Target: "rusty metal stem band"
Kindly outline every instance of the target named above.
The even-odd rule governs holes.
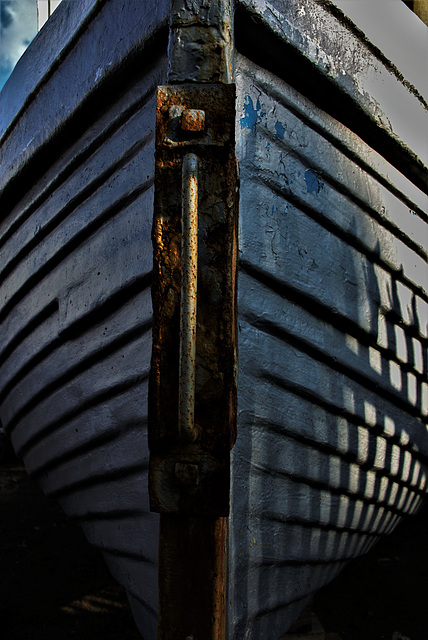
[[[196,441],[198,434],[194,420],[195,392],[196,325],[197,297],[198,230],[198,158],[195,154],[189,153],[184,156],[182,168],[182,226],[181,259],[182,270],[181,281],[180,334],[180,349],[179,366],[180,370],[179,385],[179,409],[178,424],[180,436],[184,441]]]

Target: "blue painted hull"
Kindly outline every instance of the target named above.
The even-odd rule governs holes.
[[[235,640],[280,639],[312,594],[333,578],[350,559],[366,551],[420,505],[426,492],[428,441],[426,427],[426,197],[423,190],[426,169],[417,144],[375,92],[367,93],[372,66],[418,120],[427,107],[347,23],[313,0],[302,2],[311,22],[289,2],[238,2],[235,15],[236,153],[240,168],[238,311],[239,343],[238,438],[232,453],[228,554],[227,637]],[[156,638],[158,517],[148,509],[147,397],[152,341],[152,307],[151,303],[155,101],[155,87],[166,83],[169,2],[128,2],[124,12],[114,0],[100,3],[88,0],[79,8],[65,0],[18,65],[2,94],[0,321],[0,420],[29,473],[81,524],[90,543],[101,549],[114,577],[126,587],[142,637]],[[334,19],[349,39],[341,47],[320,37]],[[367,62],[349,67],[346,51],[351,50]],[[381,108],[395,127],[390,132]],[[48,49],[55,32],[57,50]]]

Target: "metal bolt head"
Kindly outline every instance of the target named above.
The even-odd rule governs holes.
[[[205,113],[203,110],[195,109],[183,109],[181,120],[181,127],[183,131],[196,132],[203,132],[205,129]]]
[[[185,486],[197,486],[199,478],[198,475],[198,465],[187,463],[175,463],[175,478],[178,483]]]

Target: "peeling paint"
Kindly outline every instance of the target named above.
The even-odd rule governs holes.
[[[265,209],[265,216],[271,218],[275,218],[277,214],[283,214],[284,216],[288,214],[287,208],[286,204],[285,206],[278,206],[274,204],[270,205],[267,205]]]
[[[317,195],[323,187],[324,183],[320,180],[318,174],[310,169],[305,170],[305,178],[307,193],[314,193]]]
[[[276,131],[275,137],[281,140],[283,140],[285,135],[286,127],[281,122],[277,121],[275,124],[275,133]]]
[[[251,130],[255,133],[257,124],[261,122],[262,117],[264,114],[261,110],[261,105],[259,99],[257,99],[256,106],[254,109],[254,103],[252,98],[247,94],[243,107],[244,114],[240,120],[241,129],[247,128]]]

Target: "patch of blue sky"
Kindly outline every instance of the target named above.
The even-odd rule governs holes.
[[[0,0],[0,90],[8,78],[19,59],[37,33],[37,0]]]

